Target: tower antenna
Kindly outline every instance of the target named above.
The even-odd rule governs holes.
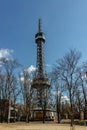
[[[42,32],[42,19],[40,17],[39,21],[38,25],[39,23],[39,32]]]

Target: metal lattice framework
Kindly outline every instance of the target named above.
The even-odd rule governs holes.
[[[32,87],[39,89],[43,89],[49,87],[50,87],[50,85],[46,74],[44,60],[44,48],[45,40],[45,36],[42,30],[41,26],[42,22],[41,24],[41,19],[39,19],[38,30],[38,32],[35,36],[35,41],[37,45],[37,62],[36,66],[37,68],[36,72],[35,77],[33,80],[32,85]]]

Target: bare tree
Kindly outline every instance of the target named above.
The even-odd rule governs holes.
[[[77,71],[78,65],[79,59],[80,61],[81,54],[75,50],[70,50],[63,58],[56,62],[55,68],[56,72],[58,72],[60,76],[62,81],[63,81],[65,88],[68,93],[70,101],[71,111],[71,127],[73,124],[73,113],[74,115],[73,111],[73,107],[74,101],[75,91],[77,87],[79,77]]]
[[[22,74],[23,78],[22,76],[23,80],[21,80],[21,75],[18,76],[20,76],[20,80],[22,92],[24,103],[25,108],[24,106],[25,109],[26,121],[27,122],[29,122],[30,118],[30,111],[32,103],[31,104],[32,99],[32,95],[33,91],[31,87],[31,79],[29,74],[27,70],[28,69],[24,69]]]
[[[0,99],[5,99],[5,95],[4,91],[5,87],[5,74],[2,73],[2,71],[0,71]]]
[[[81,111],[82,113],[84,106],[83,108],[84,104],[84,103],[82,91],[83,90],[80,89],[76,90],[75,99],[76,97],[75,102],[74,104],[77,111],[76,115],[78,115],[78,117],[81,121],[82,118],[81,115]]]
[[[52,84],[53,88],[52,86],[54,92],[55,104],[57,115],[57,119],[58,123],[60,123],[61,117],[61,97],[63,93],[63,88],[62,84],[58,71],[54,70],[56,69],[54,68],[51,74]]]
[[[42,90],[43,91],[42,94],[43,92],[42,99],[42,104],[43,118],[43,123],[45,123],[47,110],[49,109],[50,111],[52,108],[52,106],[50,106],[51,102],[50,98],[51,100],[51,90],[50,92],[51,88],[47,88]],[[47,116],[47,118],[48,118],[48,117]],[[50,116],[50,118],[51,118],[51,117]]]
[[[18,60],[11,59],[3,58],[1,59],[0,60],[1,64],[2,62],[2,67],[4,75],[4,85],[2,87],[3,94],[3,98],[8,100],[9,101],[9,105],[8,108],[9,106],[8,113],[8,122],[10,122],[10,112],[11,102],[14,96],[13,93],[14,90],[17,90],[15,89],[14,88],[14,83],[16,87],[17,83],[16,85],[17,81],[17,79],[15,82],[15,78],[16,79],[14,75],[15,75],[14,72],[14,70],[20,66],[20,64],[16,61]],[[17,95],[14,97],[17,98]],[[16,100],[15,98],[14,100]]]
[[[83,106],[84,115],[84,119],[87,119],[87,90],[86,92],[87,88],[87,63],[85,63],[81,66],[83,67],[80,67],[78,71],[80,80],[80,85],[79,85],[81,89],[79,90],[81,90],[80,97],[82,94],[82,102],[84,103]],[[81,103],[80,106],[81,108]]]

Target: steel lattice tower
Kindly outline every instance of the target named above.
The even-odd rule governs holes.
[[[33,79],[31,87],[36,88],[38,95],[38,96],[40,100],[39,102],[41,102],[42,96],[42,94],[45,89],[50,87],[50,86],[46,73],[44,59],[44,51],[45,37],[44,32],[43,34],[41,23],[42,25],[41,21],[42,23],[41,19],[39,19],[38,26],[38,31],[35,36],[35,41],[37,45],[37,56],[36,69],[37,67],[36,71],[34,79]]]
[[[46,73],[44,61],[44,51],[45,37],[44,32],[43,34],[41,26],[42,22],[41,24],[41,19],[39,19],[38,28],[38,33],[36,33],[35,37],[35,41],[37,45],[37,58],[36,69],[37,67],[35,77],[32,83],[32,87],[37,88],[41,87],[40,88],[50,87],[50,83],[49,85],[48,80]]]

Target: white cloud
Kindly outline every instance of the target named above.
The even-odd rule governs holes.
[[[2,49],[1,47],[0,52],[0,59],[5,58],[6,61],[11,59],[12,61],[12,56],[13,50],[7,49]],[[0,61],[0,69],[2,66],[2,61]]]
[[[22,77],[19,79],[23,82],[24,81],[24,77]]]
[[[11,58],[12,56],[11,55],[13,52],[13,50],[5,49],[0,49],[0,58]]]
[[[58,95],[58,97],[61,93],[59,90],[58,92],[56,91],[55,90],[54,95]]]
[[[32,65],[26,69],[29,73],[34,72],[36,69],[36,67],[35,67]]]
[[[37,69],[32,65],[29,67],[24,69],[23,71],[30,73],[35,71]],[[19,79],[22,83],[24,80],[24,76],[23,72],[20,72],[20,77]],[[29,81],[31,81],[32,82],[30,78]]]
[[[87,77],[86,73],[83,77],[82,75],[82,78],[83,80],[87,78]]]
[[[69,101],[69,98],[66,96],[62,96],[61,98],[62,102]]]
[[[51,67],[51,65],[50,64],[46,64],[47,67]]]

